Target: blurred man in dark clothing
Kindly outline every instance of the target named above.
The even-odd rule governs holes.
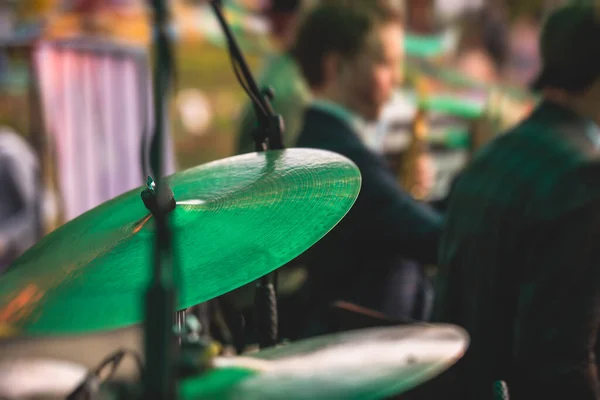
[[[35,153],[22,137],[7,128],[0,128],[0,135],[0,271],[1,272],[26,250],[35,243],[39,237],[40,229],[39,221],[40,203],[40,195],[38,179],[39,164]]]
[[[423,317],[424,286],[423,267],[406,259],[411,259],[421,263],[433,263],[436,259],[441,220],[438,214],[416,201],[398,186],[396,178],[381,157],[368,149],[359,137],[367,122],[377,120],[382,109],[401,77],[403,26],[402,9],[392,1],[355,0],[318,6],[303,20],[293,52],[316,99],[305,113],[304,124],[297,143],[298,147],[320,148],[344,155],[357,164],[364,180],[356,204],[337,227],[305,254],[304,259],[309,270],[308,282],[294,302],[299,311],[291,316],[304,334],[322,333],[327,323],[326,311],[330,302],[342,299],[394,315]],[[281,315],[283,326],[287,317],[285,310]]]
[[[535,87],[543,92],[543,102],[525,121],[481,150],[458,180],[451,195],[442,237],[439,262],[440,272],[434,320],[464,326],[471,337],[471,345],[466,355],[455,368],[455,383],[443,393],[448,397],[478,400],[490,398],[493,380],[508,381],[511,399],[600,399],[596,355],[597,337],[600,324],[600,256],[598,242],[600,230],[600,23],[592,6],[570,6],[556,10],[546,22],[541,41],[543,69]],[[450,395],[451,388],[459,391]]]

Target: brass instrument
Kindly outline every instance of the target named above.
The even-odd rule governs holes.
[[[427,141],[428,125],[428,114],[425,105],[420,103],[411,128],[411,141],[408,148],[402,157],[400,165],[399,175],[400,185],[404,188],[417,200],[425,200],[429,194],[429,188],[423,186],[422,182],[419,182],[418,175],[418,165],[425,154],[429,152]]]
[[[499,106],[501,99],[500,95],[496,90],[491,90],[488,95],[484,112],[476,119],[471,122],[470,127],[470,135],[469,158],[473,158],[474,154],[478,152],[481,148],[492,140],[493,140],[501,126],[501,117],[499,111]]]

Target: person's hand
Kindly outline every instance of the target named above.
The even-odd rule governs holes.
[[[428,153],[423,153],[417,158],[415,168],[415,181],[416,185],[419,189],[420,194],[424,197],[428,196],[432,190],[435,184],[436,172],[436,168],[432,156]]]

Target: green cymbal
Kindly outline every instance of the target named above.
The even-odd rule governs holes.
[[[181,274],[178,308],[183,309],[216,297],[259,278],[290,261],[314,244],[339,222],[351,207],[358,195],[361,180],[358,168],[343,156],[322,150],[292,149],[240,155],[199,166],[170,176],[167,180],[178,204],[169,215],[173,236],[174,260]],[[122,195],[82,215],[48,235],[16,261],[0,278],[0,335],[57,335],[112,329],[137,323],[143,320],[143,295],[150,279],[155,233],[153,219],[140,199],[140,188]]]

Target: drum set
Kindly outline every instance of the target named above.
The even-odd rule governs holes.
[[[466,351],[469,336],[460,328],[449,325],[415,324],[356,330],[282,345],[277,342],[275,294],[270,274],[314,245],[346,215],[359,194],[361,178],[358,168],[347,158],[327,151],[308,149],[282,149],[282,122],[269,105],[269,94],[258,90],[216,2],[211,3],[229,41],[232,58],[254,100],[261,125],[256,134],[257,152],[200,165],[161,180],[160,151],[153,155],[153,169],[156,181],[149,177],[146,185],[124,194],[76,218],[40,240],[0,276],[0,399],[132,399],[327,399],[382,398],[401,394],[436,376],[456,362]],[[260,351],[236,356],[221,356],[217,344],[200,338],[198,322],[184,310],[257,280],[265,320]],[[169,54],[166,32],[167,10],[162,0],[155,0],[156,46],[155,106],[157,143],[161,143]]]

